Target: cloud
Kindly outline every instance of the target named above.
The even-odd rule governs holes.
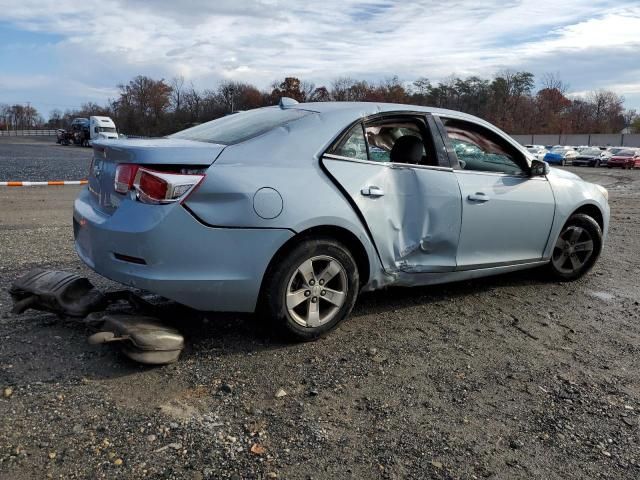
[[[341,75],[377,80],[394,75],[409,80],[425,76],[437,81],[453,73],[460,75],[490,75],[502,69],[529,70],[534,73],[557,72],[577,91],[595,88],[615,88],[618,93],[636,92],[640,54],[640,8],[636,2],[572,0],[553,2],[545,0],[466,0],[401,2],[397,0],[325,0],[321,2],[302,2],[291,0],[258,0],[249,2],[236,0],[156,1],[83,0],[24,0],[18,3],[0,0],[4,22],[27,32],[54,35],[61,40],[43,47],[55,58],[55,67],[44,73],[81,86],[88,96],[95,87],[99,95],[112,95],[114,85],[140,73],[165,78],[181,74],[201,88],[210,88],[223,77],[246,81],[265,87],[284,75],[297,75],[321,84]],[[20,74],[19,68],[3,66],[8,74]],[[71,60],[68,52],[81,61]]]

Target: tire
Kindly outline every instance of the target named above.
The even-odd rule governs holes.
[[[573,214],[563,227],[552,252],[552,258],[548,266],[550,272],[553,277],[562,281],[572,281],[581,277],[591,269],[600,255],[602,247],[602,230],[596,221],[590,216],[583,214]]]
[[[566,166],[566,161],[567,160],[563,159],[561,161],[561,166]]]
[[[593,166],[595,168],[599,168],[600,166],[600,160],[596,160]]]
[[[356,262],[347,248],[331,238],[323,237],[305,240],[296,245],[291,251],[277,259],[265,277],[260,302],[260,314],[268,318],[284,334],[297,340],[307,341],[316,339],[330,331],[349,315],[356,301],[359,290],[359,276]]]

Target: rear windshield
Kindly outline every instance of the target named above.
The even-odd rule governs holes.
[[[174,138],[199,141],[227,145],[241,142],[264,133],[277,127],[292,122],[312,113],[308,111],[295,109],[282,109],[278,107],[267,107],[233,114],[169,135],[169,138]]]

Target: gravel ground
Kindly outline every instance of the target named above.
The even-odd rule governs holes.
[[[430,288],[392,289],[362,296],[351,318],[325,338],[309,344],[286,344],[271,336],[252,315],[202,315],[173,306],[174,317],[187,337],[188,346],[178,364],[154,369],[136,365],[109,348],[88,346],[86,328],[73,322],[36,312],[17,317],[8,313],[10,299],[4,290],[22,271],[39,264],[85,273],[106,289],[114,286],[87,271],[73,253],[70,209],[77,187],[53,187],[0,190],[0,389],[0,445],[0,479],[77,478],[243,478],[329,479],[520,478],[640,478],[640,373],[637,366],[640,350],[638,271],[640,266],[640,171],[572,169],[610,189],[612,213],[610,236],[600,261],[589,275],[574,283],[553,283],[537,270]],[[60,147],[75,152],[80,148]]]
[[[80,180],[86,178],[90,163],[92,152],[90,148],[75,146],[65,146],[56,144],[55,137],[0,137],[0,181],[39,181],[62,180]]]

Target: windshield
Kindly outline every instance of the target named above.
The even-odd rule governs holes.
[[[553,148],[552,148],[551,152],[556,153],[564,153],[567,149],[564,147],[555,147]]]
[[[633,157],[635,152],[632,150],[624,150],[619,152],[615,155],[625,157]]]
[[[588,148],[581,151],[581,154],[586,155],[600,155],[601,152],[600,149],[594,148]]]
[[[116,132],[116,128],[110,127],[99,127],[99,132],[105,132],[114,133]]]
[[[241,142],[264,133],[275,128],[299,119],[312,113],[308,111],[296,109],[282,109],[278,107],[267,107],[233,114],[169,135],[169,138],[174,138],[206,142],[227,145]]]

